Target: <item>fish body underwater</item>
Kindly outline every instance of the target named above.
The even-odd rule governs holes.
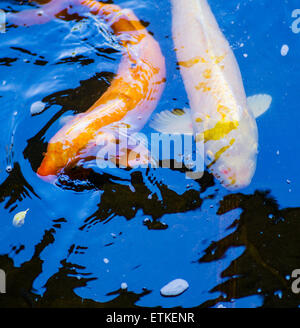
[[[75,165],[78,161],[88,158],[91,154],[95,155],[98,136],[109,143],[112,135],[116,135],[118,129],[125,127],[129,135],[141,130],[156,107],[164,88],[165,80],[165,61],[159,45],[130,9],[123,9],[116,5],[108,4],[92,0],[83,0],[61,1],[53,0],[36,10],[29,10],[9,15],[8,20],[15,25],[27,26],[45,23],[56,17],[62,12],[70,8],[74,11],[73,5],[85,7],[87,11],[105,21],[117,38],[123,50],[121,62],[116,75],[108,89],[95,104],[84,113],[77,115],[63,126],[49,141],[47,151],[37,173],[43,179],[50,182],[66,167]]]
[[[191,109],[178,118],[170,112],[163,115],[158,114],[151,123],[152,127],[158,131],[168,133],[175,130],[185,133],[193,133],[196,137],[196,144],[204,143],[204,160],[207,167],[225,188],[234,190],[243,188],[249,185],[256,169],[256,159],[258,151],[258,131],[255,117],[266,111],[271,102],[271,97],[267,95],[254,96],[247,100],[239,67],[230,45],[221,31],[215,18],[206,0],[172,0],[172,28],[174,44],[181,73],[188,96]],[[169,116],[169,122],[165,119]]]

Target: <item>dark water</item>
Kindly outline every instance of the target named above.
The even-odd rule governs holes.
[[[160,169],[153,172],[138,170],[114,172],[84,169],[71,171],[72,181],[61,181],[59,186],[41,181],[35,174],[49,140],[61,126],[61,117],[85,111],[104,93],[117,70],[121,55],[115,43],[106,37],[105,28],[99,31],[99,27],[91,17],[68,20],[55,20],[45,25],[15,28],[8,26],[5,33],[0,34],[0,129],[0,170],[0,266],[7,274],[7,294],[0,295],[0,306],[37,307],[156,307],[214,307],[222,305],[226,307],[299,307],[299,296],[291,292],[291,271],[300,267],[299,146],[299,77],[300,35],[291,30],[293,10],[299,7],[296,0],[276,1],[261,0],[229,1],[209,1],[220,25],[233,48],[241,69],[247,95],[267,93],[273,96],[272,108],[258,120],[260,147],[257,171],[249,188],[236,193],[226,191],[207,171],[202,179],[196,181],[186,180],[184,171]],[[113,2],[133,10],[160,43],[167,65],[167,87],[155,112],[189,106],[176,61],[171,34],[170,1],[122,1]],[[163,298],[159,290],[167,283],[176,278],[188,280],[190,287],[186,292],[176,298]],[[6,11],[17,11],[34,8],[34,3],[1,0],[0,8]],[[15,214],[29,208],[25,223],[21,228],[13,227],[12,220]],[[41,100],[46,106],[40,114],[30,115],[31,104]],[[290,49],[287,56],[281,56],[280,49],[286,43]],[[147,125],[142,132],[149,134],[152,130]],[[120,286],[125,282],[129,287],[123,291]]]

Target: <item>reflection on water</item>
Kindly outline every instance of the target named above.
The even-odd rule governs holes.
[[[0,185],[0,196],[1,202],[5,202],[5,208],[10,210],[11,213],[16,207],[15,203],[18,201],[21,202],[24,198],[28,197],[32,198],[32,196],[39,197],[36,193],[32,187],[25,179],[21,171],[20,166],[17,162],[14,166],[9,174],[8,178]]]
[[[221,202],[217,214],[222,215],[238,207],[243,210],[239,219],[233,223],[234,232],[222,239],[211,244],[205,251],[205,255],[199,259],[199,263],[216,261],[226,255],[227,251],[232,247],[245,246],[245,250],[241,257],[236,259],[221,273],[221,277],[226,278],[226,281],[214,287],[213,291],[219,291],[226,296],[208,302],[203,305],[215,304],[219,301],[226,302],[248,296],[259,295],[263,297],[263,306],[270,307],[297,307],[299,303],[299,297],[291,292],[291,274],[299,264],[299,256],[295,250],[299,249],[300,243],[297,231],[300,227],[300,208],[291,208],[279,209],[279,205],[269,192],[256,192],[252,195],[235,194],[226,196]]]
[[[241,216],[227,229],[234,229],[231,233],[221,240],[212,241],[198,261],[198,266],[203,263],[216,262],[226,256],[231,248],[245,246],[243,254],[231,262],[229,266],[220,272],[222,282],[211,289],[211,293],[217,292],[221,295],[216,298],[212,298],[198,305],[202,307],[213,306],[220,303],[231,308],[233,300],[255,295],[259,295],[262,299],[262,306],[271,307],[297,307],[299,303],[299,297],[291,292],[290,274],[297,266],[299,262],[299,256],[295,250],[300,248],[298,233],[300,226],[299,218],[300,208],[288,208],[280,210],[276,201],[271,197],[269,192],[257,192],[251,195],[235,194],[224,196],[217,211],[217,215],[221,216],[235,209],[242,209]],[[70,245],[67,258],[61,259],[61,268],[46,283],[46,291],[42,297],[34,293],[32,286],[35,279],[42,271],[42,261],[40,256],[44,249],[54,243],[57,230],[62,228],[65,219],[55,219],[51,228],[45,231],[42,240],[35,247],[35,251],[31,259],[18,267],[14,266],[12,258],[24,249],[24,246],[12,247],[10,254],[0,256],[0,265],[7,273],[9,279],[7,288],[9,292],[1,306],[27,306],[40,307],[47,306],[70,307],[135,307],[135,302],[152,292],[146,289],[139,294],[130,291],[119,289],[108,294],[114,298],[110,301],[104,303],[82,298],[75,294],[74,289],[87,286],[88,282],[96,279],[93,274],[88,272],[82,273],[85,267],[68,261],[68,256],[73,253],[85,255],[85,247]],[[145,200],[134,198],[126,188],[115,185],[106,186],[107,198],[100,201],[98,211],[92,216],[86,219],[86,224],[79,229],[85,229],[98,221],[111,220],[115,215],[124,216],[128,219],[135,217],[134,212],[140,205],[146,213],[149,209]],[[158,220],[154,219],[152,223],[147,223],[148,229],[169,229]],[[190,193],[187,199],[197,207],[201,206],[199,195]],[[109,201],[113,189],[120,202]],[[131,212],[127,211],[133,204],[137,207]],[[128,199],[128,204],[124,207],[122,201]],[[144,191],[139,194],[144,198]],[[185,211],[179,206],[178,211]],[[160,214],[163,209],[159,208]],[[153,200],[152,205],[157,201]]]
[[[300,208],[288,205],[288,200],[296,198],[298,173],[296,145],[291,145],[293,152],[285,152],[286,140],[299,140],[293,135],[298,118],[283,121],[295,112],[291,109],[281,110],[281,93],[285,88],[288,99],[297,99],[291,80],[288,85],[277,85],[266,72],[278,77],[286,69],[287,78],[277,79],[282,81],[293,75],[295,70],[284,66],[280,53],[265,64],[255,61],[255,71],[250,61],[257,55],[256,43],[266,39],[248,40],[248,33],[255,37],[256,24],[245,34],[244,18],[250,10],[256,14],[251,1],[237,9],[235,1],[222,4],[211,5],[222,20],[230,40],[245,44],[246,49],[235,48],[241,68],[247,76],[246,89],[249,94],[265,91],[264,87],[269,86],[275,102],[272,115],[258,121],[261,145],[273,145],[261,149],[258,170],[252,186],[241,193],[230,193],[222,188],[207,171],[199,181],[185,180],[185,169],[117,170],[99,170],[93,162],[81,164],[65,173],[54,186],[40,181],[35,173],[41,162],[49,140],[58,130],[67,116],[84,112],[106,91],[116,71],[120,60],[120,52],[105,31],[100,29],[90,17],[68,16],[45,25],[26,29],[7,27],[7,34],[1,34],[0,76],[1,142],[5,147],[0,149],[0,266],[7,274],[7,295],[0,295],[0,307],[129,307],[176,306],[191,307],[238,306],[299,307],[299,297],[291,292],[291,272],[299,266],[299,251]],[[130,5],[160,43],[167,60],[167,87],[156,111],[188,106],[173,48],[169,2],[162,2],[159,6],[152,0],[141,6],[141,1],[120,1],[114,3]],[[174,278],[185,278],[191,287],[179,297],[165,299],[159,293],[159,289]],[[32,2],[21,4],[17,1],[3,1],[0,6],[7,11],[16,11],[35,6]],[[12,226],[13,214],[30,207],[25,224],[19,230]],[[30,111],[31,105],[39,101],[46,105],[43,110],[32,115]],[[287,174],[292,174],[292,183],[286,184]],[[128,283],[128,289],[121,289],[121,282]],[[284,132],[284,138],[276,136],[277,131]],[[282,67],[280,72],[266,66]],[[8,158],[12,168],[5,171]],[[144,134],[153,132],[146,125]],[[276,155],[278,148],[283,156]],[[257,80],[258,71],[262,78]],[[232,24],[233,19],[240,23]]]

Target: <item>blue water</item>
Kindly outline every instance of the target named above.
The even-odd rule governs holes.
[[[227,192],[208,172],[200,181],[186,180],[183,172],[163,169],[152,172],[154,183],[146,171],[119,172],[119,179],[98,171],[92,188],[66,188],[41,181],[35,173],[49,140],[61,126],[61,117],[85,111],[105,91],[118,67],[121,56],[114,42],[108,40],[90,16],[80,22],[56,20],[43,25],[26,28],[7,26],[6,33],[0,34],[0,144],[0,267],[8,273],[8,293],[0,297],[0,304],[4,306],[73,306],[206,307],[224,307],[298,306],[299,300],[291,291],[289,277],[298,264],[300,217],[299,198],[300,192],[298,127],[300,118],[299,108],[300,34],[292,32],[292,13],[299,5],[296,0],[276,1],[261,0],[229,1],[208,1],[222,29],[233,49],[241,70],[247,95],[266,93],[272,96],[273,102],[270,110],[257,120],[260,146],[256,173],[250,186],[238,193]],[[171,11],[169,1],[142,0],[124,1],[113,1],[125,8],[130,8],[147,26],[159,43],[166,59],[167,71],[166,88],[156,111],[188,107],[188,101],[177,65],[171,33]],[[176,277],[189,282],[189,290],[173,299],[160,296],[160,289]],[[6,11],[19,11],[36,7],[25,2],[21,5],[18,1],[1,1],[0,8]],[[13,227],[12,220],[15,214],[29,208],[25,223],[21,228]],[[30,114],[30,106],[37,101],[45,102],[45,110],[34,116]],[[282,57],[280,49],[285,44],[289,46],[289,53]],[[153,131],[147,125],[142,132],[148,134]],[[124,281],[128,286],[127,291],[119,288]],[[5,169],[12,166],[12,173]]]

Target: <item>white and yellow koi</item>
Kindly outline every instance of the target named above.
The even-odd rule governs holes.
[[[179,117],[171,113],[163,115],[158,114],[151,124],[157,131],[172,133],[175,124],[177,133],[193,133],[197,136],[195,141],[204,143],[205,159],[205,164],[215,177],[221,181],[222,185],[228,189],[239,189],[249,185],[256,169],[256,158],[258,150],[258,135],[255,117],[265,112],[270,106],[272,99],[269,95],[261,95],[250,97],[247,101],[239,68],[236,59],[230,46],[220,29],[212,12],[206,0],[171,0],[172,4],[173,30],[173,36],[178,62],[190,103],[191,112]],[[165,120],[169,116],[169,121]]]

